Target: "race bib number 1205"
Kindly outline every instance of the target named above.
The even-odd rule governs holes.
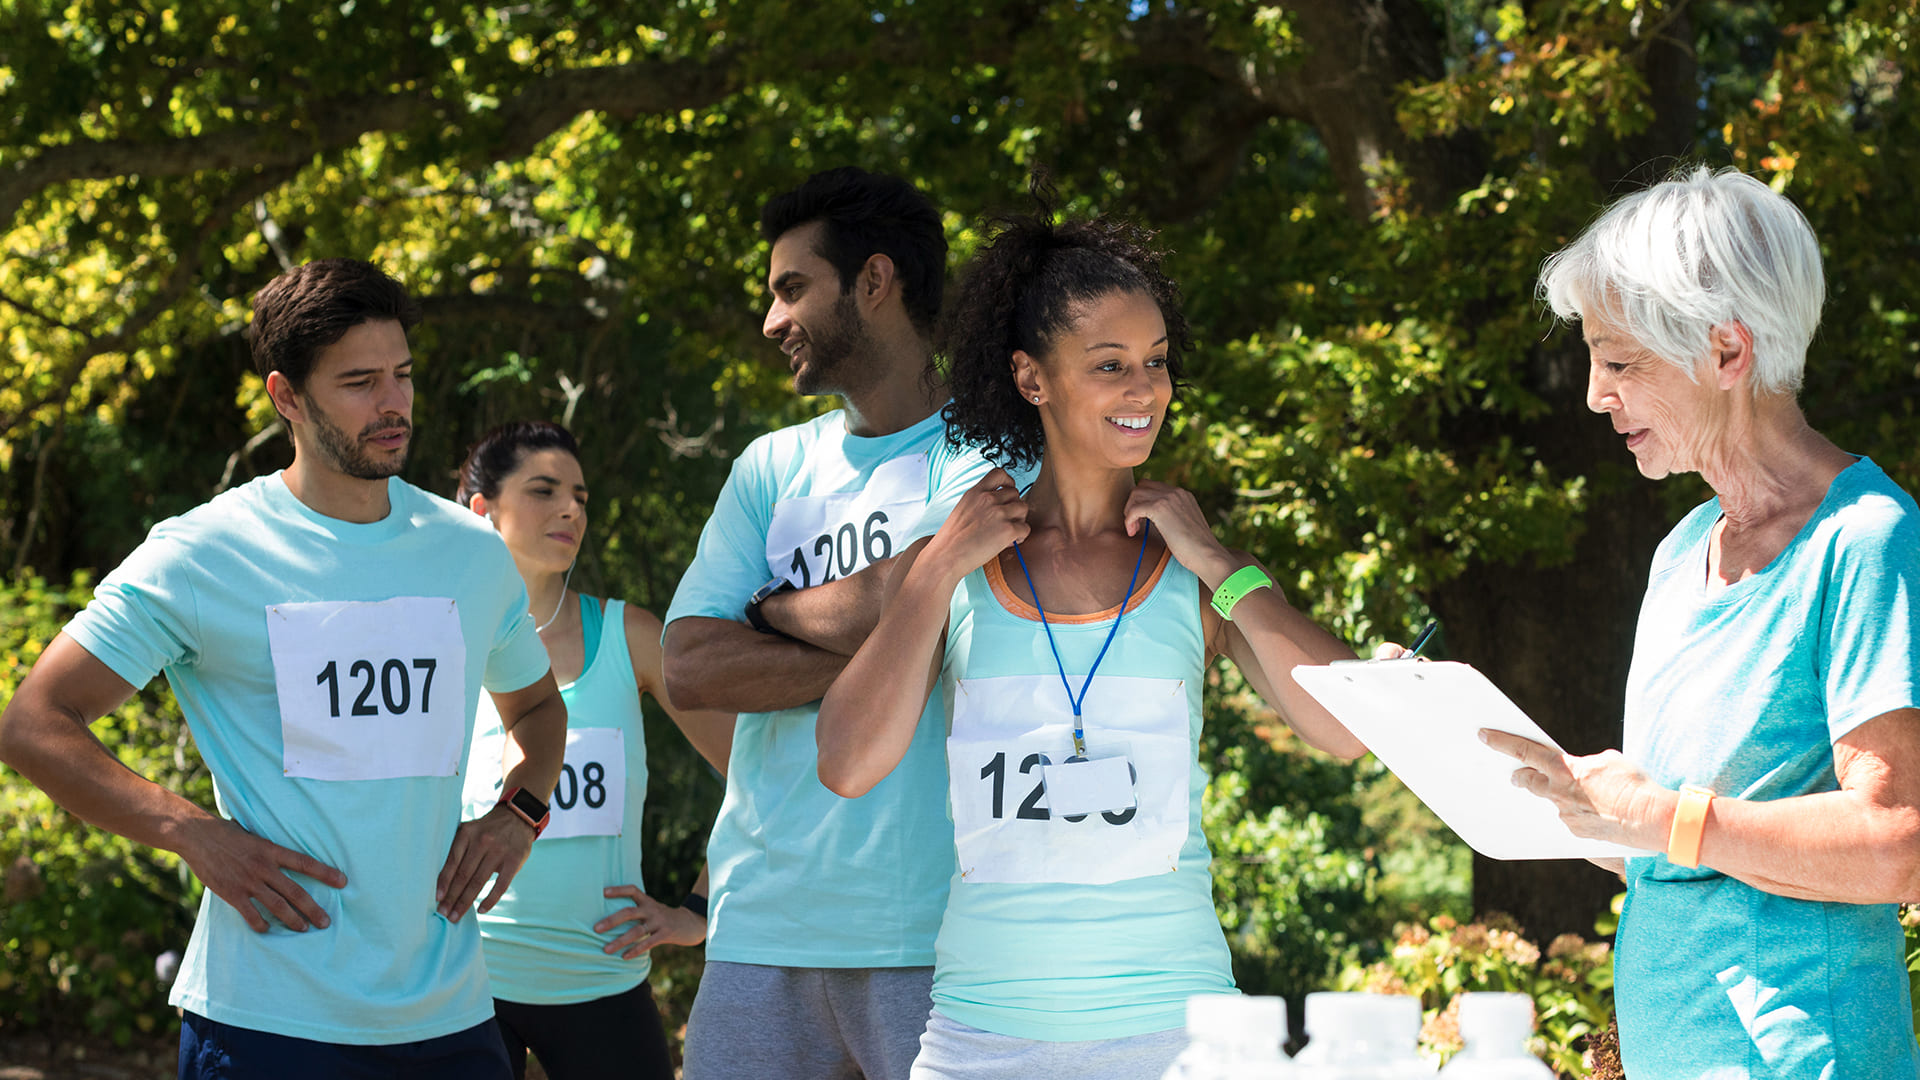
[[[1175,871],[1189,831],[1191,773],[1195,755],[1185,683],[1176,679],[1100,675],[1091,682],[1084,708],[1090,761],[1076,760],[1071,737],[1072,720],[1059,677],[1050,675],[961,679],[954,690],[948,748],[950,807],[962,882],[1102,884]],[[1049,793],[1049,775],[1062,782],[1062,805],[1055,807]]]
[[[283,738],[283,763],[285,775],[324,780],[364,780],[456,774],[471,714],[467,711],[464,638],[455,601],[449,598],[405,597],[375,602],[324,602],[269,605],[266,612]]]

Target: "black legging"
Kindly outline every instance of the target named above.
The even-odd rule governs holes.
[[[663,1027],[648,984],[645,980],[629,991],[595,1000],[563,1005],[533,1005],[495,999],[496,1021],[516,1080],[525,1080],[528,1050],[537,1056],[551,1080],[674,1080]]]

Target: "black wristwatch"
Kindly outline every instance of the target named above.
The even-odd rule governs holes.
[[[549,805],[524,788],[516,787],[504,793],[499,801],[498,805],[505,805],[534,829],[536,840],[543,833],[550,820]]]
[[[757,631],[768,634],[782,634],[779,630],[767,622],[761,610],[761,605],[772,596],[784,592],[791,591],[795,588],[786,577],[775,577],[755,591],[745,605],[744,614],[749,624]]]

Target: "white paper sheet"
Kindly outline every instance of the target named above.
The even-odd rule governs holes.
[[[1477,733],[1482,727],[1509,732],[1558,748],[1555,742],[1476,669],[1462,663],[1392,660],[1295,667],[1292,675],[1475,851],[1494,859],[1604,858],[1650,854],[1617,844],[1574,837],[1561,821],[1552,803],[1511,784],[1511,776],[1520,763],[1480,742]]]

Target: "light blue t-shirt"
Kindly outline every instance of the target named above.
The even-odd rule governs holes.
[[[906,754],[893,773],[858,800],[839,797],[817,779],[816,703],[775,712],[740,714],[736,725],[725,795],[707,847],[711,888],[707,956],[710,960],[790,967],[888,967],[929,965],[952,865],[943,801],[942,720],[937,702],[930,702]],[[848,434],[843,410],[770,433],[751,442],[731,471],[665,619],[704,617],[744,621],[743,607],[754,591],[777,575],[803,588],[846,576],[903,550],[925,520],[941,522],[961,495],[990,467],[977,453],[952,451],[939,413],[895,434],[869,438]]]
[[[233,1026],[332,1043],[385,1044],[432,1038],[469,1028],[493,1014],[475,918],[448,923],[435,909],[435,884],[460,820],[462,775],[474,706],[483,689],[506,693],[530,686],[549,670],[547,656],[527,613],[527,595],[504,544],[483,519],[396,479],[389,481],[390,513],[378,523],[357,524],[326,517],[301,504],[278,474],[263,477],[159,526],[101,585],[64,632],[128,683],[139,687],[164,670],[213,779],[220,810],[248,831],[342,870],[349,883],[339,891],[297,874],[291,875],[329,916],[331,926],[296,934],[269,917],[268,932],[255,933],[226,901],[206,892],[170,1003]],[[329,775],[379,775],[383,778],[322,779]]]
[[[1126,754],[1136,802],[1130,810],[1071,816],[1055,813],[1042,768],[1074,755],[1065,681],[1079,694],[1119,611],[1070,618],[1049,614],[1059,665],[1036,610],[1007,587],[997,560],[964,578],[951,603],[940,690],[953,724],[949,747],[954,830],[947,839],[960,856],[938,940],[933,999],[936,1010],[952,1020],[993,1033],[1048,1042],[1112,1039],[1182,1028],[1191,994],[1234,992],[1229,953],[1212,899],[1211,858],[1200,815],[1207,776],[1197,760],[1207,655],[1197,578],[1169,555],[1139,586],[1086,694],[1082,708],[1089,756]]]
[[[590,1001],[623,993],[642,982],[650,972],[650,954],[628,960],[602,949],[633,926],[629,922],[610,934],[594,931],[595,922],[631,905],[626,898],[605,898],[603,888],[626,884],[642,886],[642,821],[648,774],[643,717],[624,626],[625,603],[610,599],[602,613],[598,600],[582,596],[583,622],[596,619],[601,625],[594,651],[581,675],[560,689],[568,710],[568,743],[565,767],[549,802],[551,821],[507,891],[491,911],[479,916],[485,955],[494,998],[523,1004],[558,1005]],[[466,816],[479,817],[499,801],[504,732],[489,700],[481,702],[468,769]]]
[[[1920,521],[1913,499],[1863,458],[1837,476],[1811,520],[1762,572],[1739,583],[1708,588],[1708,539],[1722,512],[1717,499],[1698,507],[1665,539],[1656,553],[1638,627],[1626,701],[1624,754],[1663,787],[1700,784],[1723,796],[1769,801],[1837,789],[1832,746],[1864,721],[1920,703]],[[1662,855],[1628,860],[1628,895],[1616,943],[1616,992],[1624,1065],[1634,1080],[1721,1078],[1914,1078],[1917,1067],[1903,941],[1895,906],[1810,902],[1769,894],[1710,869],[1677,867]]]

